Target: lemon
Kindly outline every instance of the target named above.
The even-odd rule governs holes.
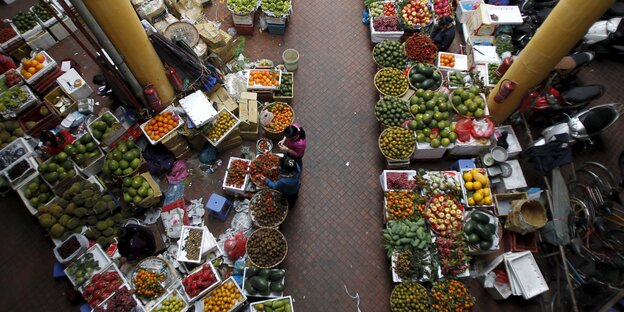
[[[492,193],[490,193],[490,189],[489,188],[485,188],[481,190],[483,190],[483,194],[484,196],[488,196]]]
[[[483,200],[483,196],[478,192],[476,192],[472,197],[473,200],[478,203],[479,202]]]
[[[470,170],[471,175],[474,176],[476,174],[480,174],[480,171],[478,169],[474,168]]]
[[[472,186],[474,190],[478,190],[482,189],[482,185],[481,182],[476,181],[472,183]]]
[[[484,196],[483,203],[486,205],[491,205],[492,203],[492,198],[490,196],[486,196],[485,198]]]
[[[473,190],[473,182],[466,182],[465,184],[465,188],[468,190]]]
[[[471,196],[468,200],[468,205],[474,206],[475,205],[475,201]]]
[[[473,181],[473,177],[471,173],[469,172],[465,172],[467,173],[464,173],[463,177],[465,181],[469,182]]]

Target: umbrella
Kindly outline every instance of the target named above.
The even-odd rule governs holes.
[[[571,209],[569,192],[568,191],[565,180],[562,175],[560,167],[556,167],[551,171],[552,179],[552,202],[549,206],[551,211],[552,220],[548,222],[541,231],[542,235],[547,242],[553,245],[566,245],[570,242],[569,225],[569,218]]]

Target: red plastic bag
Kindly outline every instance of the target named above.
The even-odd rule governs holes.
[[[241,230],[237,234],[227,239],[224,244],[224,250],[230,260],[235,261],[241,257],[246,253],[246,244],[247,238]]]
[[[470,140],[471,138],[471,134],[473,126],[472,124],[472,120],[468,118],[461,118],[456,124],[456,126],[455,131],[457,135],[457,139],[461,142],[466,142]]]
[[[490,138],[494,133],[495,129],[494,125],[489,118],[486,117],[478,120],[475,118],[472,122],[472,127],[471,134],[475,139],[486,138]]]

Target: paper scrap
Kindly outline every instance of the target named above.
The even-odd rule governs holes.
[[[70,70],[71,68],[71,62],[69,61],[63,61],[61,65],[61,70],[64,72],[66,72]]]

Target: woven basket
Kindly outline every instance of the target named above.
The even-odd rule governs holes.
[[[430,302],[429,293],[424,286],[423,287],[420,283],[412,282],[402,282],[394,287],[391,293],[390,300],[391,311],[400,311],[392,306],[392,299],[395,295],[395,290],[402,285],[417,286],[415,287],[419,288],[424,291],[427,295],[428,296],[427,301],[427,305],[430,306]],[[399,310],[401,311],[403,311],[404,310]]]
[[[424,63],[416,63],[419,64],[423,64],[426,66],[428,66],[434,69],[434,72],[437,72],[440,76],[440,83],[435,88],[427,89],[425,90],[430,90],[435,91],[439,90],[443,85],[444,78],[443,77],[439,69],[434,66],[430,64]],[[409,85],[412,89],[417,90],[421,88],[416,88],[412,83],[410,79],[408,77],[408,80]],[[409,71],[408,74],[408,76],[409,77],[412,71],[415,66],[412,66]]]
[[[376,64],[379,69],[386,68],[395,68],[397,67],[388,66],[384,66],[379,63],[375,57],[375,52],[378,46],[386,40],[383,40],[383,41],[375,45],[371,53],[375,64]],[[404,56],[404,67],[402,68],[396,68],[401,70],[404,69],[404,68],[407,63],[407,57],[405,54],[405,50],[403,47],[402,51]]]
[[[532,232],[545,226],[548,220],[546,214],[546,210],[540,202],[536,200],[522,200],[514,203],[511,213],[508,216],[507,221],[505,224],[505,229],[522,234],[526,234]]]
[[[399,99],[399,100],[404,102],[406,104],[407,110],[412,118],[410,120],[414,118],[414,116],[411,112],[409,103],[410,102]],[[390,125],[388,125],[384,123],[378,118],[377,114],[375,114],[375,117],[378,122],[383,126],[384,126],[384,129],[388,127],[393,127]],[[379,99],[381,100],[378,100],[376,104],[375,105],[375,109],[376,107],[383,99]],[[409,121],[405,119],[401,126],[405,124],[405,121]]]
[[[282,193],[278,191],[270,189],[264,189],[255,194],[250,201],[249,206],[250,215],[253,222],[257,227],[264,228],[276,228],[285,221],[288,214],[288,205]],[[279,205],[278,208],[283,214],[282,218],[273,224],[260,224],[257,219],[254,213],[254,208],[261,199],[261,196],[267,192],[272,192],[274,197],[283,199],[284,205]],[[275,199],[273,202],[277,202]]]
[[[288,124],[292,124],[295,120],[295,112],[293,108],[288,103],[282,102],[273,102],[275,103],[271,103],[262,109],[261,114],[269,109],[269,108],[274,106],[279,103],[284,105],[289,108],[292,112],[292,118]],[[270,137],[281,136],[283,133],[283,131],[277,132],[270,130],[264,125],[262,125],[263,130],[268,134],[266,135]]]
[[[379,135],[378,140],[378,147],[383,156],[392,161],[402,161],[410,159],[410,158],[413,154],[416,148],[416,141],[414,141],[414,144],[412,150],[409,154],[405,159],[396,159],[389,157],[385,154],[381,148],[381,140],[385,133],[391,129],[395,128],[399,128],[404,129],[400,127],[389,127],[391,128],[387,128]]]
[[[264,231],[273,231],[279,234],[283,243],[285,246],[285,252],[282,258],[268,266],[262,266],[257,263],[248,252],[247,254],[249,258],[249,259],[253,266],[264,269],[273,268],[277,266],[281,263],[282,263],[286,256],[288,252],[288,247],[286,239],[283,234],[276,229],[272,228],[260,228],[252,233],[248,239],[246,243],[246,250],[249,250],[249,243],[257,233]]]
[[[404,79],[408,81],[408,85],[407,83],[405,90],[402,93],[397,95],[391,94],[387,94],[382,92],[379,88],[375,82],[376,81],[379,74],[384,71],[395,70],[400,70],[395,68],[389,67],[385,67],[387,68],[383,68],[378,71],[377,72],[374,77],[374,83],[375,87],[379,93],[385,96],[389,96],[387,95],[400,97],[403,96],[409,90],[409,79],[405,76],[403,76]]]
[[[500,248],[502,243],[503,235],[503,228],[500,221],[494,214],[489,211],[487,211],[479,209],[475,209],[470,212],[470,213],[464,220],[464,224],[465,224],[471,220],[472,213],[476,211],[479,211],[488,215],[489,216],[494,217],[496,221],[496,228],[497,226],[496,235],[498,236],[499,242],[499,250]],[[478,251],[488,252],[497,250],[498,249],[493,249],[483,250],[477,245],[469,243],[468,240],[468,235],[464,232],[464,236],[466,239],[467,244],[472,248]]]

